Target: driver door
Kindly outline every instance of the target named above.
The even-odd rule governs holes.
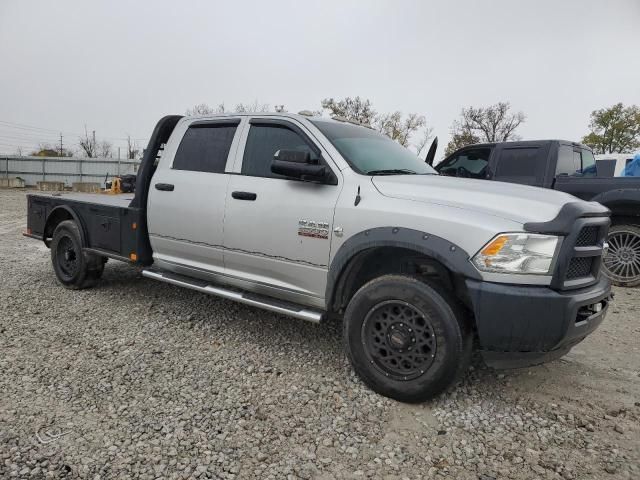
[[[324,299],[333,228],[334,211],[342,185],[340,172],[319,145],[314,142],[302,126],[287,120],[253,118],[244,133],[237,165],[229,183],[225,222],[225,266],[228,274],[251,284],[253,290],[267,294],[277,293],[278,297],[313,306],[324,306]],[[271,165],[275,152],[282,149],[306,152],[333,171],[334,180],[320,183],[291,179],[271,172]]]

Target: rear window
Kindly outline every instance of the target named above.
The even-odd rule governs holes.
[[[531,184],[535,184],[538,170],[537,157],[539,151],[539,147],[525,147],[521,148],[506,148],[501,151],[499,160],[495,174],[496,178],[502,177],[518,183]]]
[[[558,158],[556,168],[556,175],[564,174],[571,175],[581,174],[587,176],[596,174],[596,167],[595,158],[592,152],[588,149],[565,145],[561,145],[558,152]]]
[[[224,173],[227,159],[237,126],[224,124],[202,124],[189,127],[182,140],[175,155],[173,163],[173,169],[214,173]]]
[[[579,152],[574,152],[573,148],[565,145],[559,147],[556,169],[556,175],[565,174],[572,175],[578,172],[581,168],[581,162]]]

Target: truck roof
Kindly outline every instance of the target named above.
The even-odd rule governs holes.
[[[208,119],[225,118],[232,117],[230,118],[249,116],[261,116],[286,118],[303,119],[319,119],[336,121],[329,118],[320,116],[312,115],[298,114],[286,112],[244,112],[242,113],[220,113],[207,115],[187,116],[184,118],[197,119]]]
[[[312,112],[306,113],[273,112],[272,112],[245,112],[241,113],[223,113],[207,115],[187,116],[184,118],[202,120],[222,118],[234,118],[248,116],[270,117],[279,118],[287,118],[294,119],[299,121],[308,120],[320,121],[338,123],[346,123],[371,128],[370,126],[339,117],[326,117],[319,115],[313,115]]]
[[[513,146],[519,146],[538,145],[546,143],[557,142],[564,145],[569,145],[576,146],[582,148],[586,148],[590,150],[590,147],[587,146],[578,142],[560,139],[543,139],[539,140],[529,140],[517,141],[495,142],[486,142],[469,145],[475,147],[493,147],[497,145],[501,145],[506,144]]]

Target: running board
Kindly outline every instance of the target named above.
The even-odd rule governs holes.
[[[319,323],[323,320],[324,313],[317,310],[313,310],[288,302],[275,299],[265,296],[247,292],[214,286],[205,281],[189,277],[168,272],[160,272],[153,270],[143,270],[142,275],[149,278],[194,290],[274,312],[315,323]]]

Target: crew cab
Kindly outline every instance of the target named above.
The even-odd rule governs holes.
[[[459,149],[434,167],[442,175],[509,182],[535,186],[566,192],[585,200],[597,201],[611,210],[612,226],[609,231],[608,241],[609,247],[604,260],[603,271],[617,286],[640,286],[640,178],[613,176],[618,167],[613,165],[608,169],[608,161],[596,160],[590,148],[575,142],[559,140],[541,140],[476,144]]]
[[[97,284],[108,258],[142,266],[145,277],[313,322],[339,319],[343,324],[345,350],[357,374],[375,391],[402,401],[419,402],[445,390],[466,368],[475,342],[487,363],[495,367],[513,367],[537,364],[561,356],[596,329],[605,317],[611,294],[609,281],[599,274],[610,210],[597,203],[583,201],[562,192],[547,192],[528,186],[449,178],[438,173],[400,145],[370,128],[320,117],[280,113],[217,115],[197,118],[166,116],[157,123],[137,174],[135,194],[111,195],[68,193],[28,194],[27,235],[43,241],[50,249],[54,271],[61,286],[77,290]]]

